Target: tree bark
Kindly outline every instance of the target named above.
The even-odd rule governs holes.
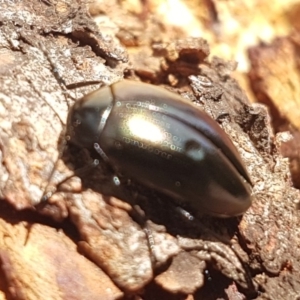
[[[118,299],[135,295],[141,299],[180,299],[184,298],[209,299],[223,298],[292,299],[299,296],[300,285],[299,272],[299,213],[294,205],[299,199],[299,191],[292,188],[287,159],[282,158],[278,150],[282,142],[287,138],[285,134],[273,135],[267,110],[263,105],[249,103],[247,97],[230,74],[236,65],[218,58],[209,58],[209,45],[202,38],[190,38],[154,17],[145,22],[141,15],[125,14],[116,2],[111,11],[105,2],[101,8],[102,23],[98,27],[87,11],[87,3],[79,1],[60,2],[24,0],[4,3],[0,9],[0,87],[0,133],[1,179],[0,183],[1,211],[0,257],[2,264],[0,298],[9,299]],[[189,222],[176,215],[171,204],[153,192],[134,185],[117,187],[112,182],[112,174],[104,164],[69,180],[43,205],[37,205],[44,193],[72,174],[77,169],[91,162],[93,155],[85,150],[79,151],[71,146],[61,148],[68,111],[74,100],[99,87],[122,79],[123,77],[150,82],[179,93],[217,120],[233,141],[240,152],[252,179],[254,200],[251,207],[242,218],[220,220],[205,216],[194,222]],[[144,229],[132,209],[136,204],[143,211],[154,240],[150,251]],[[99,82],[98,85],[80,86],[90,82]]]

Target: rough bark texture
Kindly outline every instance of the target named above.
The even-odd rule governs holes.
[[[299,211],[295,209],[300,198],[299,191],[291,187],[291,180],[287,161],[277,151],[288,137],[284,134],[273,135],[267,109],[259,104],[249,104],[247,98],[235,80],[229,76],[236,64],[216,58],[209,58],[209,45],[201,38],[187,38],[184,33],[169,27],[153,17],[143,22],[146,10],[137,15],[123,14],[117,3],[102,4],[98,27],[87,13],[86,3],[78,1],[62,2],[24,0],[20,1],[1,3],[0,14],[0,176],[1,217],[0,256],[2,267],[0,286],[0,299],[119,299],[123,297],[142,299],[248,299],[296,299],[300,294]],[[92,158],[88,152],[67,147],[49,184],[49,178],[58,158],[64,136],[64,126],[69,108],[75,99],[100,86],[92,85],[71,90],[75,83],[99,81],[101,86],[120,80],[124,77],[151,82],[179,93],[192,101],[218,121],[234,142],[247,166],[254,185],[253,192],[255,199],[251,207],[241,219],[220,220],[204,216],[197,221],[189,222],[177,214],[173,206],[152,192],[133,185],[117,187],[113,184],[112,175],[104,164],[68,181],[60,187],[47,204],[37,206],[45,190],[49,190],[79,167],[91,162]],[[137,203],[143,211],[154,240],[151,251],[142,224],[132,208]],[[154,255],[156,264],[152,263]]]
[[[283,144],[281,148],[282,154],[290,159],[293,183],[298,189],[300,186],[300,166],[299,143],[300,115],[300,102],[299,98],[300,92],[300,62],[299,55],[300,36],[299,32],[295,32],[288,36],[275,39],[271,44],[260,44],[249,49],[249,57],[252,65],[249,73],[249,77],[253,91],[259,101],[268,105],[273,120],[272,124],[276,131],[280,131],[289,130],[291,135]]]

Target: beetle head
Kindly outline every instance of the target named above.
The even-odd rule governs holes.
[[[111,110],[113,103],[113,96],[109,86],[97,90],[87,95],[76,102],[72,108],[68,116],[67,127],[67,131],[66,136],[68,141],[82,148],[86,148],[90,149],[93,148],[94,143],[98,141],[101,133],[106,123],[107,118]]]

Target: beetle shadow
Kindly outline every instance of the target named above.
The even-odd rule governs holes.
[[[164,226],[166,232],[175,237],[181,237],[210,242],[220,242],[225,244],[232,248],[241,264],[243,265],[248,282],[245,291],[250,291],[255,290],[251,279],[250,272],[240,256],[232,247],[231,240],[233,236],[237,237],[242,248],[247,249],[242,237],[239,234],[239,226],[240,218],[232,218],[224,219],[213,217],[206,215],[194,215],[192,211],[187,207],[180,206],[170,198],[155,191],[148,189],[133,181],[129,182],[126,178],[119,177],[120,183],[118,186],[113,179],[116,174],[106,163],[100,160],[96,168],[92,161],[99,159],[99,155],[95,152],[84,149],[79,149],[75,146],[69,144],[65,149],[62,159],[67,165],[71,165],[75,173],[82,181],[82,191],[90,189],[105,196],[102,200],[109,201],[109,197],[115,197],[130,204],[133,208],[137,206],[141,209],[133,209],[130,215],[135,222],[145,229],[149,220],[155,224]],[[155,270],[158,272],[167,268],[169,262]],[[148,243],[151,250],[151,242],[148,235]],[[142,214],[137,213],[142,209]],[[80,172],[84,168],[84,173]],[[191,216],[195,217],[191,220]]]
[[[82,190],[90,189],[103,195],[110,197],[115,197],[128,203],[133,206],[138,206],[144,213],[144,217],[137,216],[136,211],[132,215],[133,219],[143,228],[148,219],[154,223],[165,226],[167,232],[174,236],[180,235],[181,236],[195,239],[200,238],[210,241],[215,241],[217,240],[229,245],[231,239],[238,231],[239,218],[227,218],[227,219],[212,217],[204,214],[200,215],[195,214],[189,207],[178,204],[171,198],[155,191],[144,187],[138,183],[118,175],[120,182],[118,186],[113,179],[116,175],[112,169],[106,163],[99,159],[99,155],[95,151],[91,151],[84,149],[79,149],[75,146],[67,145],[62,158],[67,165],[72,164],[75,174],[82,180]],[[99,164],[95,167],[93,163],[95,159],[99,160]],[[80,171],[84,169],[84,172]]]

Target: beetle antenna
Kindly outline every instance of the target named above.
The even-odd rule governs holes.
[[[50,190],[49,189],[50,184],[53,178],[58,166],[59,160],[62,158],[67,142],[66,138],[61,138],[59,142],[58,149],[59,154],[55,163],[48,177],[47,184],[44,189],[44,192],[40,200],[40,203],[46,203],[50,197],[57,191],[57,187],[74,175],[69,176],[62,181],[55,187]],[[68,94],[65,81],[59,74],[58,69],[56,65],[52,59],[49,53],[42,42],[37,42],[38,47],[43,53],[50,65],[50,68],[54,77],[61,88],[66,101],[67,106],[69,106],[67,95],[72,98],[74,98]],[[40,95],[41,99],[43,99],[52,110],[58,118],[63,126],[63,131],[61,135],[65,137],[66,132],[65,128],[66,124],[61,118],[59,114],[51,104],[42,96],[40,91],[34,86],[33,82],[29,79],[36,93]]]
[[[79,82],[68,84],[65,81],[59,73],[59,70],[49,53],[45,48],[42,42],[38,42],[38,45],[41,50],[47,59],[51,67],[52,72],[56,80],[60,86],[64,93],[65,97],[67,96],[73,98],[71,99],[75,101],[78,99],[71,97],[73,96],[68,93],[68,90],[71,90],[79,88],[88,86],[103,83],[101,84],[105,84],[106,83],[102,80],[94,80]],[[68,105],[68,100],[67,103]]]
[[[42,42],[38,42],[37,44],[39,48],[43,53],[47,60],[50,65],[52,73],[63,92],[66,102],[69,108],[69,104],[68,99],[66,95],[68,95],[68,97],[73,98],[71,99],[75,101],[78,99],[76,99],[69,94],[67,90],[67,85],[65,81],[59,73],[59,70],[57,66],[53,60],[49,53]]]
[[[62,119],[60,115],[53,106],[41,93],[36,87],[34,84],[34,83],[30,78],[26,76],[27,81],[29,82],[36,94],[38,94],[43,101],[47,104],[57,117],[60,121],[63,126],[65,126],[65,122]]]
[[[104,84],[105,83],[101,80],[90,80],[92,81],[87,81],[74,83],[66,85],[65,86],[68,90],[70,89],[74,89],[83,87],[91,85],[100,84],[100,83]]]
[[[40,200],[40,202],[47,202],[52,195],[57,191],[58,186],[59,186],[70,178],[74,176],[73,175],[69,176],[57,184],[58,185],[53,186],[51,190],[49,190],[49,187],[54,176],[55,172],[57,169],[59,161],[62,158],[64,150],[66,146],[66,141],[65,139],[61,139],[61,140],[58,147],[59,151],[59,154],[53,167],[48,177],[46,186],[45,186],[43,194]]]
[[[46,187],[42,196],[40,202],[43,203],[47,202],[52,195],[56,192],[59,186],[75,175],[79,175],[95,167],[99,164],[99,160],[95,159],[92,163],[82,168],[75,170],[75,174],[70,175],[61,181],[49,190],[50,185],[58,166],[59,160],[63,157],[64,150],[67,144],[67,141],[64,137],[60,142],[58,147],[59,151],[58,157],[49,175]],[[64,95],[66,102],[69,108],[68,97],[71,97],[74,101],[78,100],[72,97],[68,92],[68,89],[75,89],[81,87],[87,86],[87,85],[103,83],[103,81],[90,81],[79,83],[75,83],[67,85],[64,79],[60,76],[58,68],[47,50],[42,42],[38,42],[37,44],[39,48],[43,53],[50,65],[52,73],[60,87]],[[43,97],[38,89],[34,85],[32,81],[29,79],[34,89],[47,104],[54,112],[64,127],[63,134],[61,135],[66,136],[65,122],[61,118],[59,114],[51,104]],[[108,160],[103,151],[101,156],[104,160]],[[118,176],[114,179],[116,186],[119,181]]]

